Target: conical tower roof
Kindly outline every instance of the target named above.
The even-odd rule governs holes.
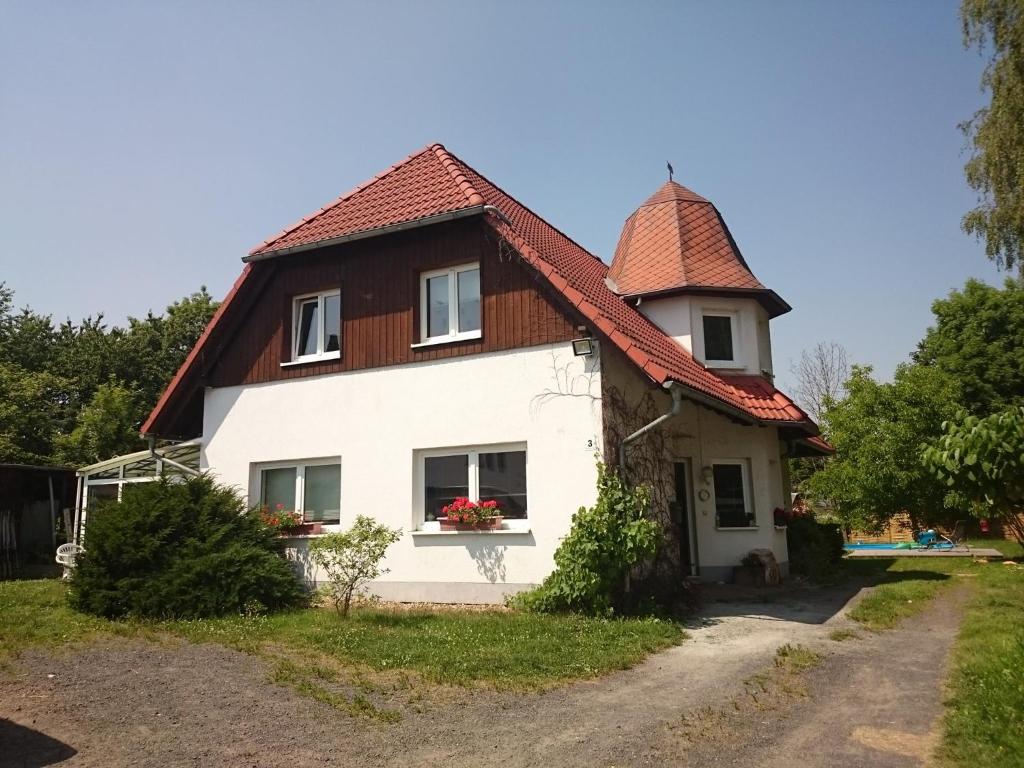
[[[608,275],[611,287],[622,296],[643,296],[676,292],[756,293],[775,315],[789,310],[788,306],[764,286],[749,269],[716,207],[704,197],[673,181],[667,181],[625,221]]]

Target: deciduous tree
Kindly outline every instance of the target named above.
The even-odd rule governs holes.
[[[820,420],[827,407],[841,396],[844,383],[848,380],[850,373],[850,365],[845,347],[835,341],[827,342],[822,341],[809,350],[804,350],[798,362],[790,366],[796,381],[795,395],[798,401],[816,421]]]
[[[837,452],[824,468],[807,480],[807,491],[816,500],[829,503],[846,527],[866,529],[878,528],[897,513],[907,512],[916,525],[946,518],[947,489],[921,464],[921,450],[940,435],[943,421],[956,415],[959,392],[955,380],[936,368],[908,364],[897,368],[893,383],[880,383],[873,378],[871,368],[855,366],[846,386],[846,397],[827,408],[823,416],[824,427]]]
[[[983,416],[1012,405],[1024,405],[1024,283],[1019,279],[1006,280],[1002,289],[974,280],[968,280],[963,289],[952,291],[947,298],[935,300],[932,306],[935,322],[919,345],[914,357],[917,362],[941,369],[960,383],[963,406],[973,414]]]
[[[1002,268],[1024,270],[1024,123],[1024,0],[962,0],[961,15],[965,47],[975,47],[989,58],[982,76],[982,90],[991,94],[991,101],[961,126],[973,150],[965,169],[967,182],[979,195],[979,205],[962,218],[965,231],[985,240],[986,254]]]
[[[924,463],[949,490],[970,500],[974,512],[979,516],[997,518],[1013,532],[1020,543],[1024,544],[1024,460],[1024,407],[1014,407],[982,418],[963,412],[943,425],[945,431],[923,454]]]

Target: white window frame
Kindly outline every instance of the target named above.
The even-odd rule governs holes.
[[[480,453],[522,452],[526,453],[527,479],[527,517],[519,519],[503,519],[502,529],[527,532],[530,528],[530,507],[529,454],[526,443],[509,443],[503,444],[480,445],[448,448],[428,449],[416,451],[416,490],[415,497],[414,530],[423,531],[440,531],[439,522],[425,520],[425,459],[432,458],[467,455],[468,459],[468,498],[472,501],[479,501],[479,477],[478,466]]]
[[[717,458],[710,460],[709,465],[712,469],[711,488],[716,530],[729,531],[756,531],[759,526],[752,492],[750,460],[746,458]],[[744,509],[753,520],[753,524],[748,526],[720,526],[717,505],[717,494],[714,482],[713,471],[714,465],[731,465],[740,467],[743,492]]]
[[[732,310],[704,309],[701,313],[700,331],[701,335],[701,341],[704,363],[707,367],[722,368],[742,368],[741,356],[739,325],[739,312]],[[704,330],[704,317],[724,317],[729,318],[733,355],[733,360],[720,360],[708,358],[706,340]]]
[[[341,330],[339,322],[339,350],[325,352],[324,348],[326,341],[326,318],[325,307],[326,299],[330,297],[338,297],[340,305],[340,288],[297,296],[293,298],[292,307],[291,342],[291,364],[320,360],[326,360],[339,359],[341,355]],[[302,305],[314,299],[318,301],[317,309],[318,325],[317,330],[318,340],[316,353],[305,355],[299,355],[299,329]]]
[[[412,345],[414,347],[472,339],[482,338],[483,313],[482,290],[482,273],[481,271],[480,310],[480,328],[472,331],[458,332],[458,274],[465,271],[480,270],[480,262],[473,262],[420,273],[420,343]],[[429,337],[429,310],[427,292],[428,279],[448,275],[449,320],[447,333]]]
[[[296,468],[296,487],[295,491],[296,509],[287,511],[301,511],[305,523],[304,494],[305,488],[305,469],[311,466],[342,465],[341,456],[324,458],[303,460],[289,460],[253,463],[252,468],[252,481],[256,490],[256,494],[250,494],[250,499],[255,498],[255,506],[262,506],[263,474],[264,470]],[[339,523],[323,523],[322,531],[334,531],[341,530],[341,495],[343,482],[339,477]]]

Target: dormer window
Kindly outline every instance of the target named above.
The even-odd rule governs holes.
[[[704,312],[703,320],[704,361],[706,365],[724,364],[731,367],[735,365],[737,356],[736,319],[735,314],[726,312]]]
[[[481,299],[479,262],[421,273],[421,343],[436,343],[481,337]]]
[[[323,359],[335,359],[340,357],[341,312],[341,302],[340,291],[334,290],[296,297],[293,306],[292,360],[296,362]]]

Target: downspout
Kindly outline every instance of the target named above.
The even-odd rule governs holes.
[[[76,544],[79,544],[81,520],[84,504],[83,500],[86,489],[83,476],[77,475],[74,515],[73,532],[71,541]]]
[[[173,460],[163,455],[157,453],[155,447],[155,438],[151,436],[147,437],[149,447],[150,456],[157,461],[171,466],[189,475],[196,476],[200,476],[201,472]]]
[[[505,224],[511,227],[512,223],[504,214],[500,209],[493,205],[484,205],[482,210],[486,213],[490,213],[494,215],[498,218]]]
[[[673,400],[669,410],[622,440],[619,447],[619,462],[620,472],[625,473],[626,467],[626,448],[633,443],[668,420],[678,415],[681,410],[682,404],[683,390],[676,382],[670,381],[663,385],[669,392]]]

